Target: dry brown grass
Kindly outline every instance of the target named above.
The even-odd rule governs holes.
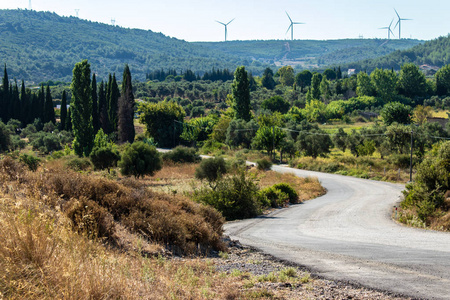
[[[218,212],[211,208],[195,203],[180,195],[170,195],[159,193],[149,190],[143,182],[129,178],[123,179],[119,182],[62,169],[57,163],[50,164],[35,173],[28,172],[18,163],[10,159],[0,160],[0,179],[4,179],[3,186],[7,189],[12,187],[24,194],[29,198],[42,202],[50,208],[60,210],[71,220],[73,229],[92,238],[104,238],[112,245],[128,244],[118,238],[116,227],[126,230],[133,234],[138,234],[151,243],[157,243],[165,246],[173,252],[181,254],[191,254],[209,249],[224,250],[221,240],[223,219]],[[127,236],[121,233],[120,237]]]
[[[144,258],[140,252],[130,251],[123,253],[105,248],[99,240],[92,240],[71,230],[70,220],[59,212],[49,209],[41,203],[25,198],[12,198],[16,191],[10,190],[7,195],[0,193],[0,270],[0,298],[11,299],[233,299],[241,294],[238,290],[241,283],[233,277],[225,277],[207,262],[196,259],[190,260],[171,260],[160,257]]]
[[[313,199],[326,193],[326,191],[321,185],[318,179],[309,177],[303,178],[304,177],[299,177],[291,173],[284,173],[284,174],[272,171],[260,171],[255,168],[254,167],[251,171],[256,177],[259,181],[260,188],[268,187],[281,182],[287,183],[293,187],[298,194],[300,201],[303,201]]]
[[[149,186],[152,190],[172,194],[182,194],[187,192],[191,192],[193,186],[198,186],[202,183],[200,181],[195,179],[195,170],[199,164],[197,163],[193,163],[175,164],[165,160],[163,168],[159,171],[153,176],[144,178],[142,182]]]

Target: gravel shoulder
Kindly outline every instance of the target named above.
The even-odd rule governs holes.
[[[237,241],[228,240],[229,248],[229,253],[221,255],[223,257],[211,258],[218,271],[225,272],[232,276],[239,276],[244,282],[245,290],[247,294],[259,291],[260,296],[262,291],[266,291],[266,296],[278,299],[373,299],[400,300],[413,299],[390,293],[366,288],[346,282],[334,281],[321,278],[314,276],[305,268],[289,262],[283,261],[249,246],[243,246]],[[289,273],[296,275],[292,277],[284,277],[279,275]]]

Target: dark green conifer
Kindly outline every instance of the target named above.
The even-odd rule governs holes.
[[[63,130],[69,130],[66,128],[67,110],[67,95],[65,89],[62,94],[61,104],[60,115],[60,129]]]
[[[124,143],[126,142],[133,143],[135,135],[134,122],[134,108],[135,104],[133,92],[132,90],[131,73],[128,65],[126,64],[123,72],[122,91],[121,96],[118,103],[118,134],[119,134],[118,138],[120,143]]]
[[[46,123],[51,122],[55,124],[56,122],[54,109],[53,102],[49,85],[47,85],[46,90],[45,100],[44,107],[43,123],[45,124]]]
[[[99,124],[98,105],[98,100],[97,87],[96,78],[95,74],[93,74],[92,79],[92,88],[91,86],[92,92],[92,113],[94,133],[96,133],[99,129],[100,128]]]

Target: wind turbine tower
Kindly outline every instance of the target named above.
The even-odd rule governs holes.
[[[383,27],[378,29],[387,29],[388,33],[388,39],[390,39],[390,34],[392,33],[393,36],[395,36],[391,29],[391,25],[392,25],[394,19],[393,18],[389,26],[387,27]]]
[[[291,42],[293,39],[293,33],[294,25],[300,24],[304,24],[306,23],[295,22],[294,23],[287,12],[286,13],[286,14],[288,17],[290,21],[290,25],[287,30],[286,33],[288,33],[290,29],[291,31]]]
[[[116,20],[112,18],[111,21],[112,26],[116,26],[115,25]]]
[[[79,10],[81,9],[75,9],[77,19],[78,17],[79,19]]]
[[[216,20],[216,22],[221,24],[224,25],[225,29],[225,43],[227,40],[227,26],[235,19],[233,18],[232,20],[227,23],[224,23]]]
[[[32,7],[31,0],[29,0],[29,10],[32,10]]]
[[[401,18],[399,14],[398,13],[394,7],[394,9],[398,18],[398,20],[394,29],[397,27],[398,24],[399,30],[399,39],[401,39],[401,21],[411,20],[413,19],[407,19]]]

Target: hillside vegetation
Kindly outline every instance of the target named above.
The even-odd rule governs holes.
[[[135,79],[144,80],[149,72],[162,69],[183,71],[190,70],[201,75],[213,68],[226,68],[233,70],[242,64],[255,75],[260,75],[266,66],[297,65],[301,68],[314,68],[334,64],[348,63],[357,60],[382,56],[397,50],[403,50],[418,44],[418,40],[385,41],[377,39],[371,39],[323,41],[241,41],[210,43],[191,43],[168,37],[163,34],[145,30],[124,28],[80,19],[73,17],[61,17],[54,13],[25,10],[0,10],[0,63],[6,63],[12,78],[20,78],[29,83],[37,83],[50,80],[68,82],[71,78],[71,72],[75,63],[87,58],[98,78],[105,79],[109,73],[121,71],[125,62],[129,65]]]
[[[298,68],[321,68],[333,64],[339,64],[353,62],[359,60],[379,57],[384,56],[397,50],[404,50],[419,44],[419,40],[406,39],[402,40],[368,39],[343,39],[341,40],[326,40],[322,41],[314,40],[300,40],[288,41],[282,40],[260,41],[231,41],[226,43],[220,42],[207,42],[195,43],[214,50],[241,57],[248,61],[254,60],[277,65],[287,65],[298,66]]]
[[[91,62],[94,72],[101,78],[106,78],[108,73],[122,71],[124,63],[128,63],[133,72],[134,78],[143,80],[148,71],[163,68],[208,70],[217,65],[233,68],[242,63],[237,57],[211,51],[203,47],[165,36],[161,33],[135,29],[130,29],[82,20],[74,17],[61,17],[54,13],[23,10],[0,10],[0,60],[2,64],[6,63],[13,77],[36,82],[54,80],[70,81],[74,63],[86,58]]]
[[[377,68],[386,68],[398,70],[406,63],[413,63],[417,65],[427,64],[431,66],[441,67],[450,63],[450,36],[438,38],[413,47],[411,49],[399,50],[385,56],[366,60],[362,60],[346,65],[350,68],[354,68],[358,70],[365,70],[369,72]]]

